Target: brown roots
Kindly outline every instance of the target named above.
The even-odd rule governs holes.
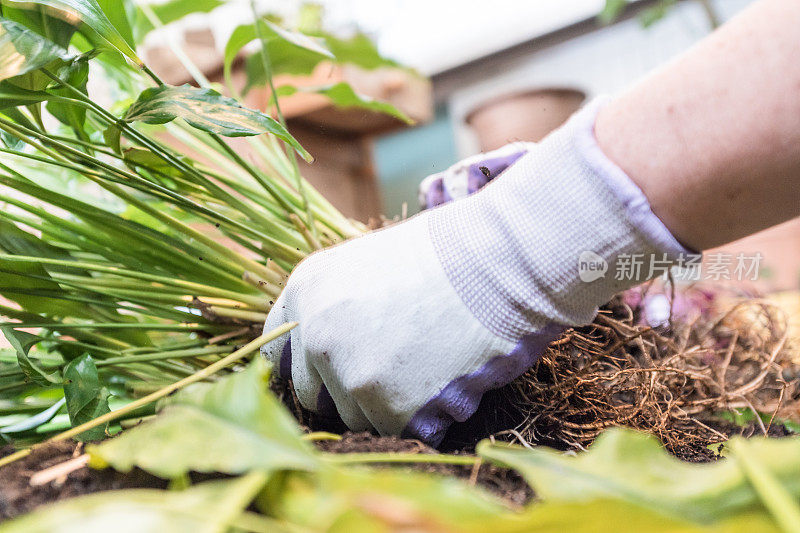
[[[798,420],[800,400],[800,367],[790,357],[786,316],[780,308],[761,300],[749,299],[738,302],[718,319],[697,318],[685,323],[670,322],[667,326],[656,328],[636,324],[641,309],[633,309],[619,296],[598,315],[593,325],[571,330],[551,345],[537,365],[502,391],[503,402],[513,411],[522,415],[523,420],[514,430],[504,431],[518,440],[582,448],[609,426],[626,426],[649,432],[659,437],[668,449],[681,455],[680,450],[725,441],[736,427],[722,423],[719,415],[737,410],[750,414],[757,431],[767,434],[775,420]]]

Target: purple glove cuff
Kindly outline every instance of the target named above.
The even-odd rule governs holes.
[[[450,383],[415,413],[402,433],[403,438],[416,438],[435,447],[441,443],[449,426],[454,422],[464,422],[478,409],[483,393],[504,386],[521,375],[534,364],[547,348],[548,344],[560,336],[567,326],[551,324],[538,333],[525,335],[510,354],[494,357],[473,373],[459,377]]]
[[[675,256],[682,254],[690,255],[698,253],[687,248],[678,242],[661,220],[651,209],[649,202],[642,191],[621,168],[607,157],[598,144],[594,132],[594,126],[598,112],[609,102],[609,97],[599,97],[589,103],[581,114],[583,124],[576,129],[575,144],[587,165],[603,177],[608,187],[624,207],[628,220],[659,249],[664,250]]]

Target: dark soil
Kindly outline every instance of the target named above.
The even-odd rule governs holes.
[[[70,441],[48,444],[36,449],[28,456],[0,469],[0,522],[22,515],[42,505],[82,495],[110,490],[137,488],[167,488],[167,482],[137,469],[128,474],[117,473],[111,469],[97,470],[86,467],[75,470],[63,478],[45,485],[31,486],[30,481],[32,475],[47,468],[66,462],[82,453],[82,446]],[[402,468],[461,478],[480,486],[504,500],[513,507],[522,506],[533,497],[533,492],[521,477],[513,471],[482,463],[478,468],[441,464],[411,464]],[[418,441],[391,437],[380,437],[365,433],[348,433],[343,434],[341,441],[321,441],[316,444],[321,450],[332,453],[386,452],[436,454],[438,451]],[[0,458],[15,451],[11,447],[0,448]]]
[[[516,507],[524,505],[533,497],[534,493],[519,474],[511,470],[488,464],[480,464],[476,467],[456,465],[420,463],[422,464],[404,465],[403,468],[455,477],[467,480],[469,483],[480,486]],[[402,453],[438,454],[438,451],[417,440],[375,436],[367,432],[356,433],[346,432],[339,441],[321,441],[316,444],[324,451],[335,453],[389,452]]]
[[[65,441],[46,445],[33,451],[30,455],[0,469],[0,522],[26,513],[41,505],[85,494],[109,490],[132,488],[166,488],[167,483],[140,470],[135,470],[129,474],[120,474],[110,469],[96,470],[84,467],[71,473],[61,480],[35,487],[30,485],[30,477],[35,473],[47,468],[67,461],[82,453],[75,442]],[[0,457],[10,454],[15,450],[11,447],[0,448]]]

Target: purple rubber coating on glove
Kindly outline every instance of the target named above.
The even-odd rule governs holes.
[[[438,446],[444,438],[446,431],[453,422],[463,422],[476,412],[484,392],[504,386],[521,375],[536,362],[546,349],[549,343],[556,339],[568,326],[551,324],[538,333],[524,336],[510,354],[494,357],[473,373],[455,379],[424,405],[411,419],[401,435],[405,438],[415,438],[434,446]]]
[[[279,372],[279,376],[283,379],[290,379],[291,377],[292,358],[291,349],[291,339],[288,339],[283,348],[279,362],[278,370]]]
[[[341,420],[332,397],[326,386],[323,384],[319,392],[317,399],[317,414],[324,418],[336,420]]]
[[[337,421],[342,421],[336,409],[335,403],[326,386],[323,384],[319,392],[317,399],[317,412],[321,417]],[[279,376],[283,379],[291,379],[292,358],[291,347],[291,339],[288,339],[283,348],[278,366]]]
[[[443,180],[440,178],[433,181],[426,192],[426,206],[429,208],[437,206],[445,203],[444,194],[444,189]]]
[[[484,160],[484,161],[470,165],[468,169],[467,184],[468,193],[471,194],[477,191],[504,171],[526,153],[524,150],[510,155]],[[482,168],[486,169],[488,176],[484,172]]]

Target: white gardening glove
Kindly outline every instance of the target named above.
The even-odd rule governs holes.
[[[299,400],[305,408],[325,414],[337,413],[352,430],[376,430],[381,434],[401,434],[438,445],[452,421],[463,421],[476,411],[483,392],[506,384],[526,371],[565,328],[591,321],[599,307],[617,292],[643,280],[615,280],[613,270],[597,277],[603,261],[610,265],[623,253],[675,260],[684,250],[650,209],[644,195],[624,173],[602,154],[592,134],[597,105],[593,103],[540,143],[526,146],[527,152],[478,193],[426,212],[404,222],[314,254],[298,265],[266,321],[266,331],[290,320],[300,323],[291,333],[263,347],[263,353],[280,368],[280,376],[292,378]],[[581,279],[579,261],[593,260],[593,269]]]

